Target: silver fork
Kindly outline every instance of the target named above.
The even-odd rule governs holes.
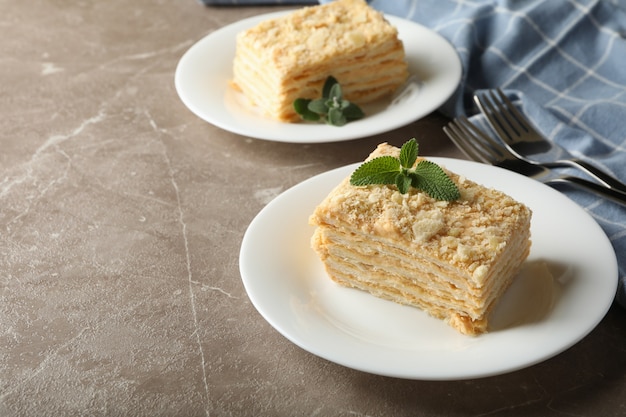
[[[480,95],[475,95],[474,99],[481,111],[486,117],[490,125],[509,150],[519,158],[531,163],[540,163],[550,167],[573,167],[583,171],[607,187],[626,192],[626,184],[607,173],[581,159],[573,157],[567,150],[543,137],[499,88]]]
[[[548,185],[561,184],[565,183],[604,197],[622,205],[626,206],[626,193],[608,188],[597,183],[579,177],[559,174],[542,165],[530,163],[517,157],[500,144],[476,127],[465,117],[460,117],[455,119],[442,129],[445,133],[466,156],[473,160],[504,168],[535,179]]]

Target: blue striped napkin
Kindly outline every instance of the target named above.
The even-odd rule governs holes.
[[[483,122],[472,100],[474,92],[501,86],[511,98],[518,100],[522,109],[545,136],[569,149],[575,156],[594,163],[626,182],[626,0],[523,0],[517,1],[495,0],[372,0],[370,4],[381,11],[417,22],[438,32],[454,45],[463,63],[464,73],[459,90],[440,110],[451,117],[465,114],[477,122]],[[586,210],[600,224],[615,248],[619,264],[619,284],[617,301],[626,308],[626,208],[584,192],[562,187],[564,192]]]

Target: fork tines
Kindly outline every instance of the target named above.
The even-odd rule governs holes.
[[[442,129],[460,150],[470,159],[494,165],[494,161],[502,159],[506,153],[501,145],[497,144],[493,139],[484,133],[470,122],[464,115],[455,119]]]
[[[514,139],[511,133],[517,136],[530,132],[532,128],[525,116],[518,111],[516,107],[502,91],[498,88],[474,96],[474,100],[481,111],[487,118],[491,126],[502,139]]]

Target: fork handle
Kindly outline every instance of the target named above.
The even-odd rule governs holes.
[[[608,188],[600,184],[575,176],[562,176],[549,181],[547,182],[552,184],[557,183],[561,183],[570,184],[578,188],[600,196],[626,207],[626,192]]]
[[[582,160],[575,158],[571,159],[558,161],[572,167],[578,168],[582,170],[589,175],[593,177],[608,187],[615,190],[621,191],[626,193],[626,184],[615,178],[609,174],[594,166]]]

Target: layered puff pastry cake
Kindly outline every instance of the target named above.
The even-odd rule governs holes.
[[[461,193],[457,201],[438,201],[413,188],[402,195],[394,185],[353,186],[347,177],[320,203],[310,218],[310,224],[317,226],[311,241],[313,249],[318,253],[330,278],[344,286],[358,288],[379,297],[422,309],[434,317],[442,319],[463,334],[477,335],[488,331],[488,316],[497,301],[510,285],[530,251],[530,230],[531,210],[502,192],[484,187],[456,174],[446,171]],[[398,156],[400,149],[386,144],[380,144],[367,160],[384,155]]]
[[[299,98],[316,99],[321,97],[323,85],[328,76],[333,76],[341,85],[345,99],[360,105],[371,102],[391,93],[408,79],[408,71],[403,44],[399,39],[397,29],[387,22],[381,13],[374,10],[363,0],[338,0],[322,5],[303,8],[290,14],[261,22],[256,26],[238,34],[233,69],[234,74],[232,85],[244,94],[250,102],[271,118],[287,122],[300,120],[293,108],[293,101]]]

